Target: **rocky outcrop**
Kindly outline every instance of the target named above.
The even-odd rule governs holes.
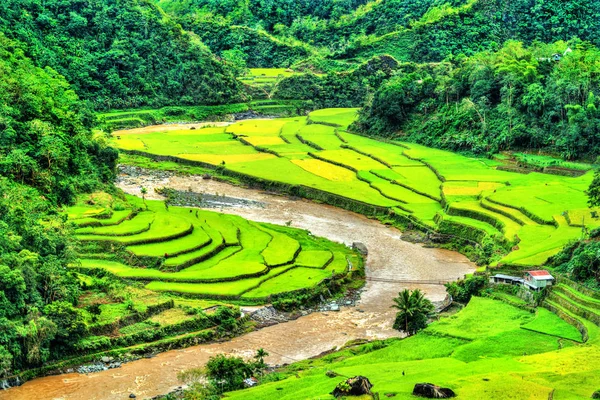
[[[447,388],[443,388],[430,383],[419,383],[415,385],[412,395],[416,396],[428,398],[452,398],[456,396],[452,389]]]
[[[336,398],[344,396],[355,396],[368,395],[372,394],[370,389],[374,386],[370,383],[369,379],[363,376],[355,376],[344,381],[338,384],[334,390],[331,394]]]

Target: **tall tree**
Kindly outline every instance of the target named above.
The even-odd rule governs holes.
[[[424,295],[419,289],[412,291],[405,289],[393,300],[395,304],[391,307],[399,309],[393,327],[396,329],[404,331],[409,335],[413,335],[418,331],[426,327],[428,315],[433,312],[434,308],[433,304]]]

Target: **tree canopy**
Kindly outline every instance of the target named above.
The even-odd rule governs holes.
[[[172,105],[221,104],[240,100],[240,86],[227,66],[219,62],[196,36],[184,32],[181,27],[148,0],[12,0],[0,2],[0,30],[9,38],[18,40],[26,44],[25,53],[40,67],[51,67],[66,77],[81,98],[88,101],[97,109]]]

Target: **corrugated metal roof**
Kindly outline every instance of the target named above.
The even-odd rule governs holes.
[[[505,275],[501,274],[497,274],[493,276],[492,277],[492,278],[506,280],[514,282],[512,283],[517,282],[522,284],[526,281],[522,278],[517,277],[513,276]]]
[[[531,276],[541,280],[546,279],[554,279],[553,277],[548,271],[544,270],[533,270],[531,271],[527,271],[527,273],[531,275]]]

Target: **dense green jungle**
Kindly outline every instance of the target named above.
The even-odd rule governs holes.
[[[0,389],[0,399],[55,398],[128,398],[200,399],[235,398],[261,399],[384,398],[443,397],[446,389],[463,399],[572,399],[600,397],[600,1],[502,0],[5,0],[0,3]],[[223,185],[256,197],[256,192],[329,210],[357,213],[427,249],[461,252],[470,273],[420,281],[369,266],[383,261],[333,234],[320,236],[290,220],[280,223],[256,210],[237,216],[221,208],[206,210],[206,195],[192,188],[146,187],[147,179],[128,192],[121,181],[131,169],[142,175],[187,179]],[[120,392],[86,380],[89,392],[78,392],[80,386],[43,391],[43,378],[64,373],[94,376],[109,368],[131,368],[169,350],[227,343],[273,328],[252,317],[257,308],[287,316],[279,325],[301,323],[333,302],[361,314],[359,295],[389,284],[399,296],[383,298],[376,313],[394,313],[388,322],[367,321],[388,330],[376,337],[342,337],[342,327],[328,347],[298,352],[286,359],[258,339],[252,353],[210,354],[208,360],[180,367],[159,385],[141,390],[132,383]],[[527,270],[551,272],[554,283],[540,290],[526,290]],[[434,311],[427,285],[441,285],[448,304]],[[497,274],[512,276],[519,285],[498,284]],[[420,393],[415,385],[428,382],[432,395]],[[94,364],[97,370],[76,369]]]

